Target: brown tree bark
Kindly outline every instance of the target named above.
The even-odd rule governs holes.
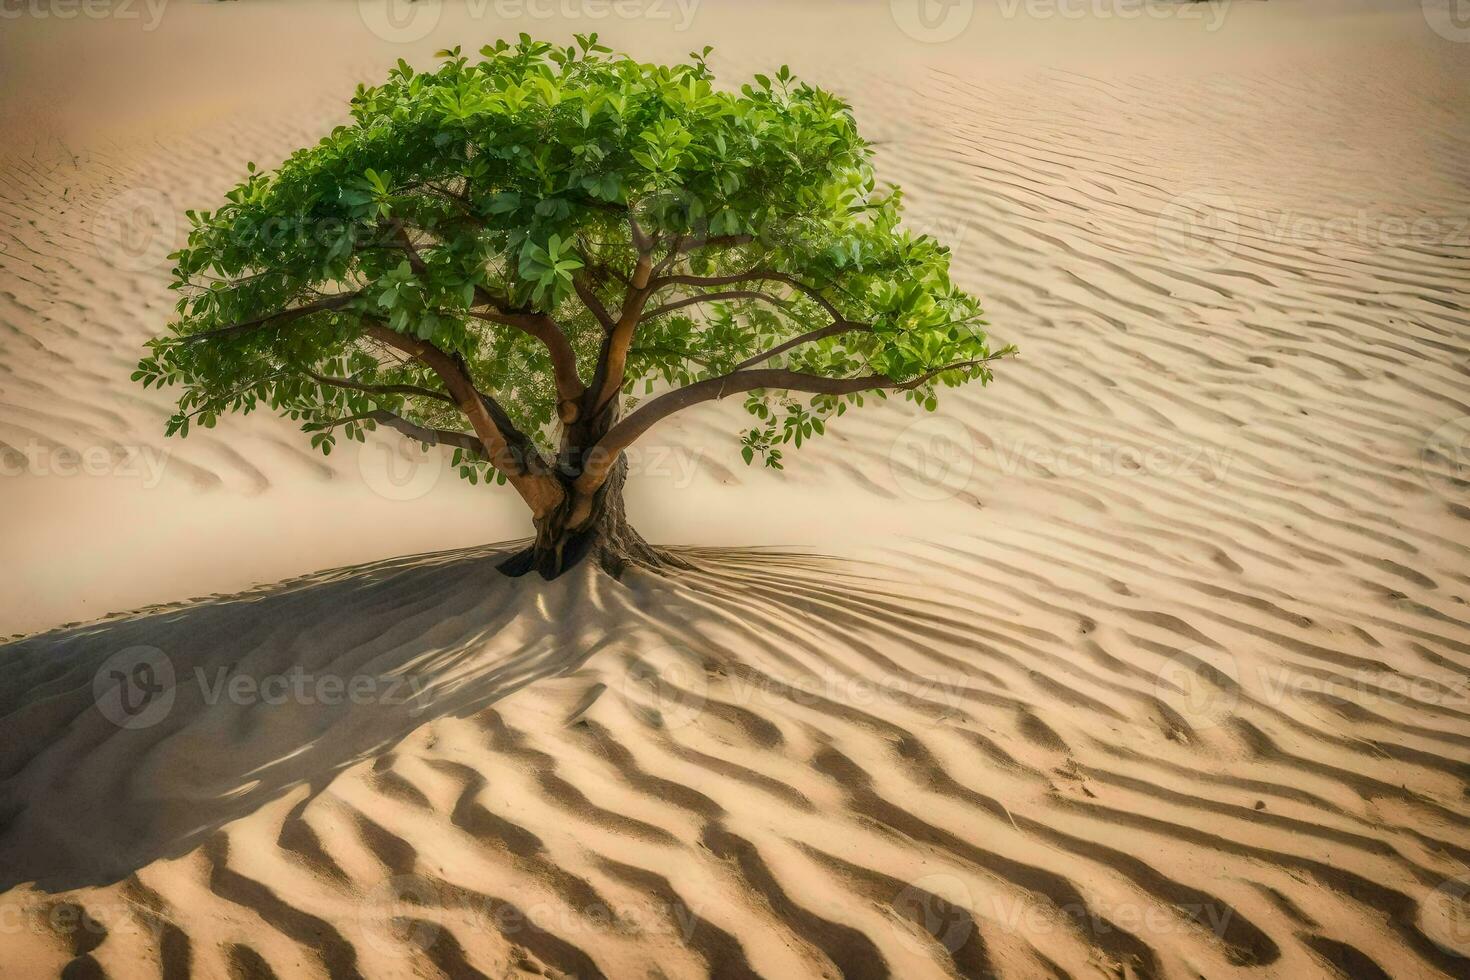
[[[657,569],[690,568],[687,562],[649,544],[628,522],[623,499],[623,489],[627,472],[627,461],[620,457],[609,472],[607,479],[585,500],[568,491],[565,502],[536,522],[536,535],[531,545],[503,562],[498,568],[507,575],[518,576],[534,572],[549,580],[555,578],[584,561],[595,561],[604,571],[618,579],[629,566]]]
[[[597,387],[587,389],[574,421],[564,426],[561,450],[553,467],[564,491],[561,504],[535,519],[536,536],[531,545],[498,566],[508,575],[517,576],[532,572],[551,580],[583,561],[591,560],[617,579],[630,565],[654,569],[690,568],[688,563],[649,544],[628,522],[622,496],[628,468],[625,456],[619,452],[615,459],[606,459],[594,448],[618,420],[620,399],[614,395],[607,403],[596,405]],[[595,483],[588,479],[589,469],[599,473]]]

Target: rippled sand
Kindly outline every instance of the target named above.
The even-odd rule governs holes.
[[[1417,4],[1381,12],[1288,2],[1160,7],[1147,17],[1045,17],[1026,4],[983,9],[957,39],[929,44],[903,33],[884,4],[699,5],[685,31],[678,15],[557,24],[446,12],[427,38],[396,45],[369,32],[355,4],[170,5],[159,22],[22,17],[0,34],[0,401],[0,632],[31,634],[0,649],[0,975],[93,977],[750,976],[1460,977],[1470,975],[1470,387],[1470,46],[1437,35]],[[648,59],[716,44],[715,69],[728,81],[783,63],[849,97],[917,224],[954,244],[961,283],[985,298],[996,337],[1023,347],[990,389],[951,393],[936,417],[892,405],[848,416],[776,474],[739,464],[736,409],[706,408],[659,427],[635,467],[631,516],[649,538],[686,546],[697,573],[613,582],[588,571],[533,589],[494,574],[495,545],[525,532],[520,502],[430,467],[394,477],[379,446],[322,460],[287,422],[256,415],[166,443],[168,398],[127,381],[141,343],[167,320],[172,214],[212,204],[251,159],[267,166],[335,124],[356,80],[521,29],[561,36],[590,28]],[[94,677],[143,661],[174,676],[166,711],[121,729],[93,697]]]

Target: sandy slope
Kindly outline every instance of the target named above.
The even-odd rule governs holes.
[[[662,427],[641,463],[631,510],[650,538],[696,544],[697,574],[614,583],[586,574],[527,590],[493,574],[493,548],[436,552],[523,533],[517,502],[421,468],[405,484],[376,455],[312,458],[288,424],[254,416],[170,445],[160,438],[167,401],[126,383],[139,343],[167,317],[168,214],[212,201],[250,158],[267,164],[334,123],[350,85],[394,60],[522,27],[452,16],[419,43],[390,46],[366,33],[354,7],[260,3],[170,8],[154,32],[120,22],[17,20],[0,39],[9,148],[0,171],[0,523],[0,630],[27,632],[199,593],[233,593],[36,635],[0,650],[0,974],[92,976],[865,975],[1470,976],[1470,643],[1467,457],[1470,302],[1470,48],[1433,35],[1419,12],[1233,4],[1225,21],[1010,18],[984,11],[959,41],[925,46],[895,30],[884,4],[803,11],[705,3],[687,33],[660,22],[581,24],[651,57],[718,42],[722,72],[740,74],[783,61],[848,93],[919,224],[955,243],[965,283],[986,297],[998,337],[1025,347],[994,389],[951,396],[941,419],[916,419],[898,407],[851,416],[777,476],[739,466],[730,411],[708,410]],[[121,729],[93,681],[141,661],[174,678],[167,710]],[[21,89],[54,93],[54,107],[10,96]],[[94,462],[75,476],[63,448]]]

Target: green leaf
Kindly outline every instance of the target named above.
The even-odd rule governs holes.
[[[427,363],[380,340],[380,326],[433,345],[460,365],[550,459],[562,443],[559,396],[542,317],[554,322],[576,352],[587,383],[605,336],[598,316],[584,307],[572,277],[584,274],[606,310],[619,317],[640,259],[629,212],[654,248],[647,265],[675,278],[646,299],[645,311],[676,303],[638,325],[620,389],[624,417],[639,410],[634,397],[719,377],[748,362],[832,378],[882,374],[902,383],[939,371],[932,381],[905,391],[905,399],[933,411],[938,387],[991,379],[991,366],[945,368],[991,356],[981,304],[953,283],[949,249],[902,226],[902,192],[881,182],[849,106],[836,94],[798,80],[786,65],[745,85],[716,82],[703,52],[675,65],[645,64],[609,51],[591,33],[567,43],[496,40],[472,59],[449,47],[423,72],[402,61],[377,85],[357,87],[348,120],[267,173],[250,164],[214,208],[186,211],[188,240],[170,256],[178,299],[168,328],[130,372],[145,389],[176,385],[178,401],[165,432],[178,437],[264,405],[305,427],[314,448],[329,454],[338,433],[357,443],[373,428],[370,413],[384,410],[425,428],[473,429]],[[876,399],[754,392],[744,402],[757,424],[740,442],[741,458],[781,470],[783,449],[823,435],[828,418],[887,400],[881,389]],[[229,328],[344,295],[356,298],[255,330]],[[452,466],[466,480],[506,479],[484,460],[459,451]],[[867,327],[792,346],[785,344],[831,319],[837,317]],[[727,289],[762,293],[717,303],[699,294]],[[770,281],[731,280],[754,268],[774,273]],[[313,376],[350,379],[356,389],[320,383]]]

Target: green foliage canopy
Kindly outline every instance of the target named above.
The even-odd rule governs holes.
[[[948,249],[900,225],[901,194],[876,185],[871,154],[845,101],[782,70],[731,91],[717,88],[703,52],[676,66],[648,65],[611,52],[590,35],[562,48],[524,36],[482,48],[480,61],[448,50],[435,71],[420,72],[401,61],[382,85],[357,89],[349,123],[268,173],[254,167],[214,211],[190,211],[188,244],[174,255],[177,316],[133,374],[143,385],[183,385],[169,434],[215,425],[219,415],[267,406],[300,422],[322,452],[386,423],[423,442],[453,445],[462,476],[559,480],[564,493],[590,488],[580,453],[597,446],[615,453],[667,412],[714,397],[743,392],[756,423],[744,436],[743,456],[781,466],[780,445],[823,433],[826,420],[872,392],[898,391],[933,410],[938,387],[990,379],[990,363],[1012,349],[990,350],[978,302],[951,283]],[[635,402],[661,387],[670,394]]]

